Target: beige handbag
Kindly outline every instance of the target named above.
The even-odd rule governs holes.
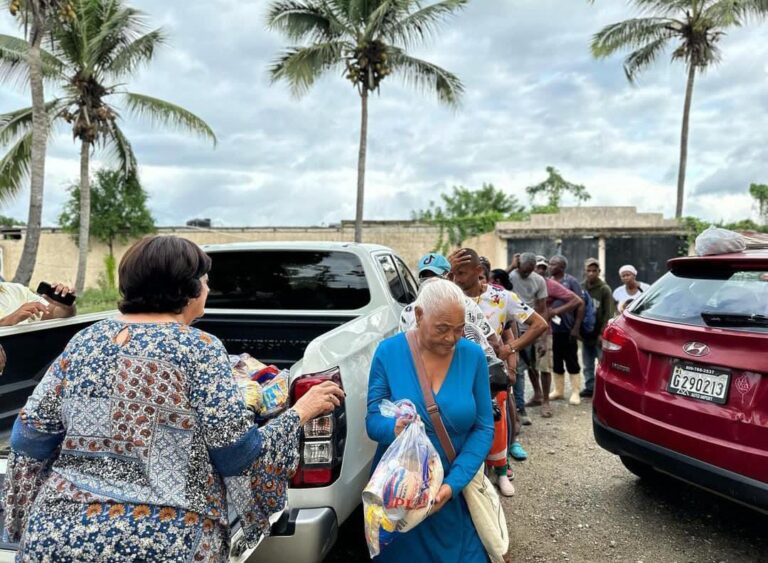
[[[462,492],[466,502],[474,525],[484,547],[492,563],[502,563],[509,548],[509,538],[506,520],[498,493],[484,472],[483,465]],[[439,412],[422,359],[417,347],[413,331],[408,331],[406,335],[414,362],[427,410],[438,438],[450,462],[455,459],[456,454]]]

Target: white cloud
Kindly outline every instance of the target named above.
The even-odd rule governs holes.
[[[663,58],[632,87],[624,80],[620,57],[595,62],[588,50],[589,38],[602,26],[633,14],[622,2],[599,2],[592,6],[578,0],[474,0],[465,12],[445,23],[444,31],[416,53],[457,73],[466,85],[466,99],[456,113],[391,79],[371,101],[366,217],[372,219],[405,218],[456,183],[475,188],[489,181],[525,200],[523,187],[543,180],[545,165],[556,165],[569,180],[585,184],[598,205],[635,205],[641,210],[674,213],[679,134],[685,79],[683,68]],[[287,43],[264,27],[265,2],[167,0],[162,3],[138,0],[132,2],[171,34],[170,45],[129,86],[133,90],[168,99],[196,112],[213,126],[221,142],[215,151],[199,140],[130,120],[124,124],[139,158],[152,209],[161,224],[179,224],[192,217],[209,216],[222,225],[293,225],[331,223],[354,217],[360,98],[339,76],[324,77],[302,100],[293,98],[284,84],[270,85],[266,68]],[[747,183],[768,181],[765,133],[768,129],[768,49],[763,30],[750,26],[730,32],[722,41],[724,63],[697,79],[692,117],[686,211],[710,219],[738,219],[751,214]],[[53,225],[65,197],[62,187],[77,177],[77,149],[64,133],[52,145],[47,176],[45,222]],[[26,104],[26,96],[5,86],[0,92],[0,113]],[[25,194],[0,213],[25,217]],[[0,32],[11,32],[4,17]]]

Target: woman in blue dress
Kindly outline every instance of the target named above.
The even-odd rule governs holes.
[[[407,561],[451,563],[486,563],[488,559],[461,493],[484,462],[492,444],[494,428],[486,358],[481,347],[463,338],[465,317],[463,292],[451,282],[440,280],[423,286],[415,303],[417,345],[441,416],[457,455],[453,463],[449,463],[428,415],[406,335],[402,333],[383,341],[378,348],[373,359],[369,383],[366,424],[369,437],[378,443],[374,466],[408,422],[381,416],[379,408],[383,400],[397,401],[407,399],[415,404],[431,441],[439,453],[444,467],[445,477],[429,517],[409,532],[398,534],[392,543],[383,548],[376,561],[397,562]]]

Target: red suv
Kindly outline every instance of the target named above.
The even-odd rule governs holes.
[[[629,470],[642,478],[658,470],[768,513],[768,250],[749,250],[739,253],[712,256],[675,258],[668,262],[669,272],[631,304],[623,315],[607,326],[603,334],[603,354],[597,371],[593,407],[593,430],[598,444],[618,456]]]

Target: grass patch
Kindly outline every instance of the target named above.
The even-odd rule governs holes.
[[[97,288],[91,288],[84,291],[84,293],[77,298],[77,310],[78,314],[94,313],[116,309],[119,298],[119,292],[115,289],[102,286]]]

